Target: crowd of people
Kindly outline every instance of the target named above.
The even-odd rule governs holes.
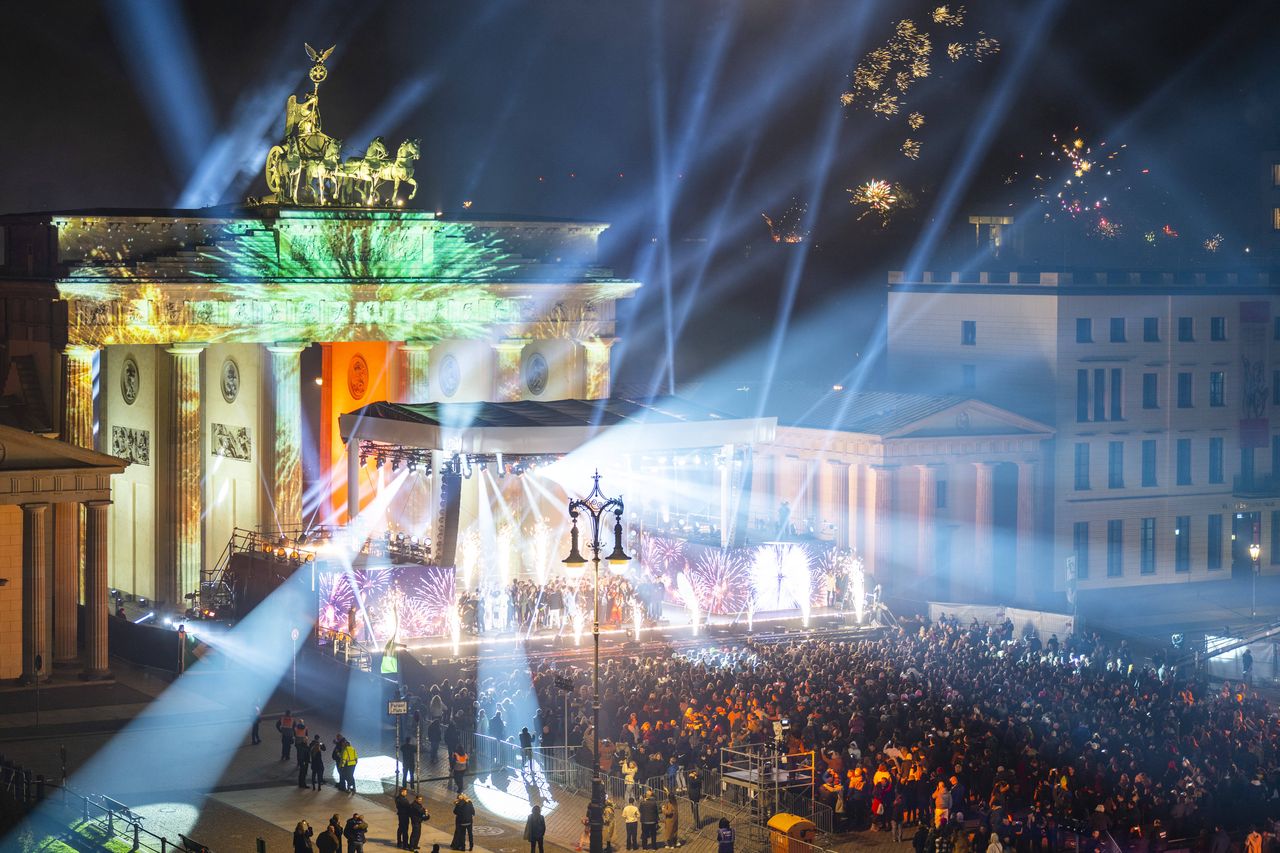
[[[573,631],[575,627],[590,626],[594,615],[593,579],[585,575],[576,582],[566,577],[555,577],[542,584],[526,578],[519,578],[506,585],[482,584],[474,590],[460,594],[457,603],[462,630],[477,635],[490,631]],[[611,575],[600,578],[600,616],[602,625],[632,625],[637,606],[647,624],[661,619],[664,590],[660,584],[646,582],[636,585],[626,577]]]

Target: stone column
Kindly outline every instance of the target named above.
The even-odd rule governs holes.
[[[36,679],[47,680],[51,662],[48,645],[49,628],[48,595],[48,558],[46,544],[46,527],[49,503],[23,503],[22,554],[23,585],[22,596],[22,626],[23,630],[22,655],[22,679],[24,683],[34,683]],[[35,661],[39,655],[42,665],[38,676]]]
[[[109,677],[108,660],[108,513],[109,501],[98,500],[85,502],[86,522],[85,588],[85,637],[84,678]]]
[[[613,338],[591,339],[582,343],[584,358],[584,398],[591,400],[608,398],[611,393],[611,373],[610,358],[611,348],[617,339]]]
[[[274,410],[274,429],[270,491],[275,532],[280,533],[286,530],[296,534],[301,526],[302,514],[301,413],[300,386],[300,353],[309,345],[305,342],[280,342],[267,346],[271,362]]]
[[[828,462],[824,467],[824,473],[829,482],[829,506],[827,510],[835,525],[835,546],[846,549],[851,546],[850,531],[851,510],[849,492],[849,484],[850,476],[847,464],[842,462]]]
[[[73,502],[56,504],[53,508],[54,537],[53,542],[53,594],[54,664],[58,666],[74,666],[79,662],[77,611],[80,588],[80,504]]]
[[[347,526],[352,526],[359,514],[360,508],[360,476],[364,468],[360,455],[360,439],[355,431],[348,437],[347,448]]]
[[[93,394],[92,379],[93,363],[98,351],[95,347],[72,345],[66,348],[63,353],[65,397],[65,406],[62,439],[75,446],[90,449],[94,447],[93,426]]]
[[[863,550],[861,534],[864,529],[862,522],[863,509],[860,500],[863,496],[860,487],[860,483],[862,466],[855,462],[848,465],[848,536],[849,546],[862,555]]]
[[[975,480],[973,542],[973,588],[978,594],[987,595],[993,591],[994,579],[994,536],[993,521],[994,499],[994,464],[985,462],[974,462]]]
[[[736,519],[734,468],[734,444],[725,444],[721,449],[721,457],[723,464],[719,470],[720,504],[719,516],[721,532],[721,548],[728,547],[732,540],[734,532],[734,523]]]
[[[202,425],[202,392],[200,355],[205,345],[201,343],[175,343],[165,350],[171,357],[171,416],[169,468],[171,508],[172,571],[157,578],[156,598],[176,606],[183,607],[187,593],[198,593],[202,560],[202,462],[203,458]]]
[[[524,385],[521,374],[521,358],[526,342],[521,340],[504,340],[491,344],[494,354],[494,400],[507,402],[521,400],[524,396],[523,391]]]
[[[1036,464],[1031,461],[1018,461],[1017,469],[1015,598],[1022,602],[1032,602],[1035,598],[1034,560],[1035,554]]]
[[[916,465],[918,484],[916,508],[917,532],[915,574],[920,577],[935,575],[934,560],[936,487],[937,481],[935,468],[928,465]]]
[[[405,398],[402,402],[411,403],[421,403],[429,401],[429,369],[432,344],[425,341],[411,340],[405,342],[402,347],[406,355],[406,369]]]
[[[865,570],[888,588],[890,584],[889,572],[892,549],[892,511],[895,470],[892,466],[874,465],[869,468],[867,482],[868,512],[866,534],[866,552],[863,557]]]

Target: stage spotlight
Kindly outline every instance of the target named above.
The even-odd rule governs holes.
[[[384,464],[385,459],[383,455],[380,454],[375,457],[375,464],[378,469],[382,468]]]

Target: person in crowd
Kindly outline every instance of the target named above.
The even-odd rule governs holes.
[[[533,746],[535,737],[529,730],[527,726],[521,728],[519,735],[519,740],[522,752],[523,760],[523,766],[528,767],[532,767],[533,755]]]
[[[429,762],[434,766],[438,760],[438,755],[442,737],[442,727],[439,717],[433,717],[428,724],[427,730],[427,734],[429,746]]]
[[[453,780],[458,794],[464,793],[464,778],[468,768],[469,755],[465,747],[460,744],[455,748],[451,748],[451,759]]]
[[[260,705],[255,704],[253,714],[251,720],[251,744],[255,746],[261,744],[260,730],[260,726],[262,715],[262,709]]]
[[[640,812],[635,803],[634,797],[629,797],[622,811],[625,834],[625,850],[634,850],[639,849],[638,835],[640,819]]]
[[[339,744],[335,746],[335,761],[337,765],[339,776],[339,790],[354,794],[356,790],[355,777],[355,771],[358,760],[358,755],[356,750],[349,740],[340,737]]]
[[[297,787],[305,789],[309,787],[308,781],[311,762],[310,742],[306,738],[304,729],[302,735],[295,734],[294,743],[294,749],[297,772]],[[299,730],[295,726],[295,733]]]
[[[315,853],[315,848],[312,841],[313,829],[306,820],[300,820],[296,826],[293,835],[293,849],[294,853]]]
[[[329,823],[321,834],[316,837],[315,842],[316,853],[340,853],[341,847],[341,836],[333,824]]]
[[[411,828],[408,849],[417,852],[419,848],[423,823],[430,817],[422,794],[417,794],[409,808],[409,813]],[[434,845],[434,850],[438,853],[438,845]]]
[[[717,837],[718,853],[734,853],[735,837],[735,833],[727,817],[722,817],[719,821],[717,832]]]
[[[639,803],[641,843],[642,849],[648,850],[657,849],[658,824],[659,816],[659,806],[652,792],[648,792]]]
[[[403,768],[403,778],[406,786],[412,785],[415,791],[418,787],[418,779],[416,770],[417,752],[417,747],[411,736],[406,736],[400,747],[400,757]]]
[[[294,721],[290,710],[286,709],[284,713],[277,721],[276,726],[278,732],[281,740],[281,761],[285,761],[289,760],[294,741]]]
[[[334,813],[329,820],[328,827],[335,836],[337,845],[336,849],[336,853],[341,853],[344,836],[344,824],[338,814]]]
[[[410,822],[410,814],[412,801],[406,788],[402,787],[395,793],[394,802],[397,820],[396,843],[397,848],[404,850],[412,849],[409,843],[410,832],[409,828]]]
[[[612,800],[606,798],[602,812],[602,846],[606,853],[613,853],[613,840],[615,829],[615,820],[616,810],[615,805]]]
[[[687,796],[689,800],[694,832],[698,831],[702,825],[700,815],[700,805],[703,795],[701,774],[696,766],[689,771],[686,778]]]
[[[545,853],[544,842],[546,831],[546,823],[545,818],[541,813],[541,805],[534,803],[531,808],[531,812],[526,821],[523,837],[530,844],[530,853]]]
[[[671,793],[663,803],[661,809],[661,813],[664,847],[668,848],[679,847],[680,843],[678,835],[679,825],[678,808],[675,794]]]
[[[455,818],[455,825],[451,848],[455,850],[469,850],[474,847],[473,824],[476,809],[466,794],[460,792],[456,798],[453,811]]]
[[[344,829],[344,836],[347,840],[349,853],[364,853],[364,845],[367,837],[368,825],[361,814],[356,811],[346,822]]]
[[[316,791],[320,790],[324,783],[324,754],[327,748],[317,733],[313,738],[308,747],[309,763],[311,774],[311,787]]]

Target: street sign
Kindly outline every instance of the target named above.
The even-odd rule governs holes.
[[[568,691],[573,690],[575,685],[573,679],[569,677],[560,675],[555,675],[555,687],[561,690]]]
[[[408,712],[408,702],[403,700],[393,700],[387,702],[387,713],[390,715],[406,715]]]

